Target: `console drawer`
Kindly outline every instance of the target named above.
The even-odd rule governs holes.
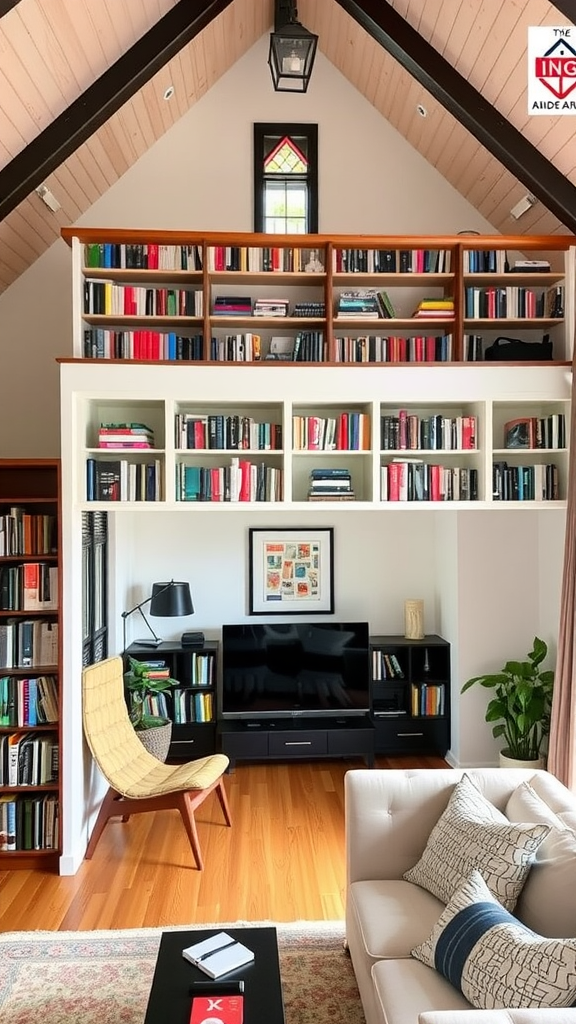
[[[328,753],[327,733],[323,730],[317,731],[294,730],[292,731],[270,732],[269,737],[269,756],[276,756],[291,757],[323,755]]]

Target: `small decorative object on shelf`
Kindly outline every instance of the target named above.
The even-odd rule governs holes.
[[[405,624],[405,639],[419,640],[424,638],[423,618],[424,614],[424,602],[420,599],[407,599],[404,604]]]

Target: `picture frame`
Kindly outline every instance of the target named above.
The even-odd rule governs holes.
[[[249,615],[334,614],[334,578],[333,527],[276,527],[272,528],[249,528]]]

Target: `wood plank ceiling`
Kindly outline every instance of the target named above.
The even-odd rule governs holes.
[[[0,223],[0,294],[59,236],[61,226],[73,223],[273,25],[273,0],[233,0],[68,158],[43,180],[58,197],[62,208],[53,214],[32,190]],[[4,2],[0,24],[0,170],[6,166],[177,4],[175,0],[22,0],[14,5]],[[551,234],[568,230],[540,201],[517,222],[509,213],[528,188],[508,170],[334,0],[298,0],[298,19],[319,37],[319,49],[377,110],[460,192],[502,233]],[[573,144],[575,120],[569,116],[530,117],[527,112],[526,47],[528,25],[568,25],[567,15],[547,0],[419,0],[387,0],[392,8],[428,42],[571,183],[576,185],[576,148]],[[165,103],[162,98],[168,85],[176,87],[173,102]]]

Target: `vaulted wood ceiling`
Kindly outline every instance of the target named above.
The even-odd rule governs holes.
[[[0,0],[0,212],[0,292],[5,290],[59,235],[61,226],[73,223],[273,25],[273,0],[96,0]],[[571,0],[505,0],[334,0],[298,0],[298,19],[319,37],[319,49],[402,135],[502,233],[549,234],[574,231],[576,171],[575,117],[527,115],[527,28],[533,25],[568,25]],[[392,8],[410,37],[410,27],[420,35],[424,60],[436,51],[434,82],[411,66],[409,71],[382,45],[387,9]],[[118,92],[122,105],[114,112],[114,101],[96,116],[94,82],[113,81],[130,50],[146,67]],[[82,112],[94,132],[82,142],[79,127],[70,156],[57,144],[55,168],[38,158],[44,131],[82,122]],[[506,136],[508,122],[511,162],[482,133],[466,127],[470,85],[478,93],[476,109],[489,135]],[[171,49],[167,42],[160,56],[154,53],[167,18],[173,26],[186,3],[189,25]],[[541,200],[518,221],[511,218],[510,209],[529,190]],[[34,191],[42,183],[58,196],[62,209],[51,213]],[[446,83],[453,102],[447,110],[439,98]],[[161,98],[169,84],[176,88],[170,104]],[[485,117],[486,101],[494,107],[493,120]],[[463,77],[463,84],[449,78],[453,70]]]

